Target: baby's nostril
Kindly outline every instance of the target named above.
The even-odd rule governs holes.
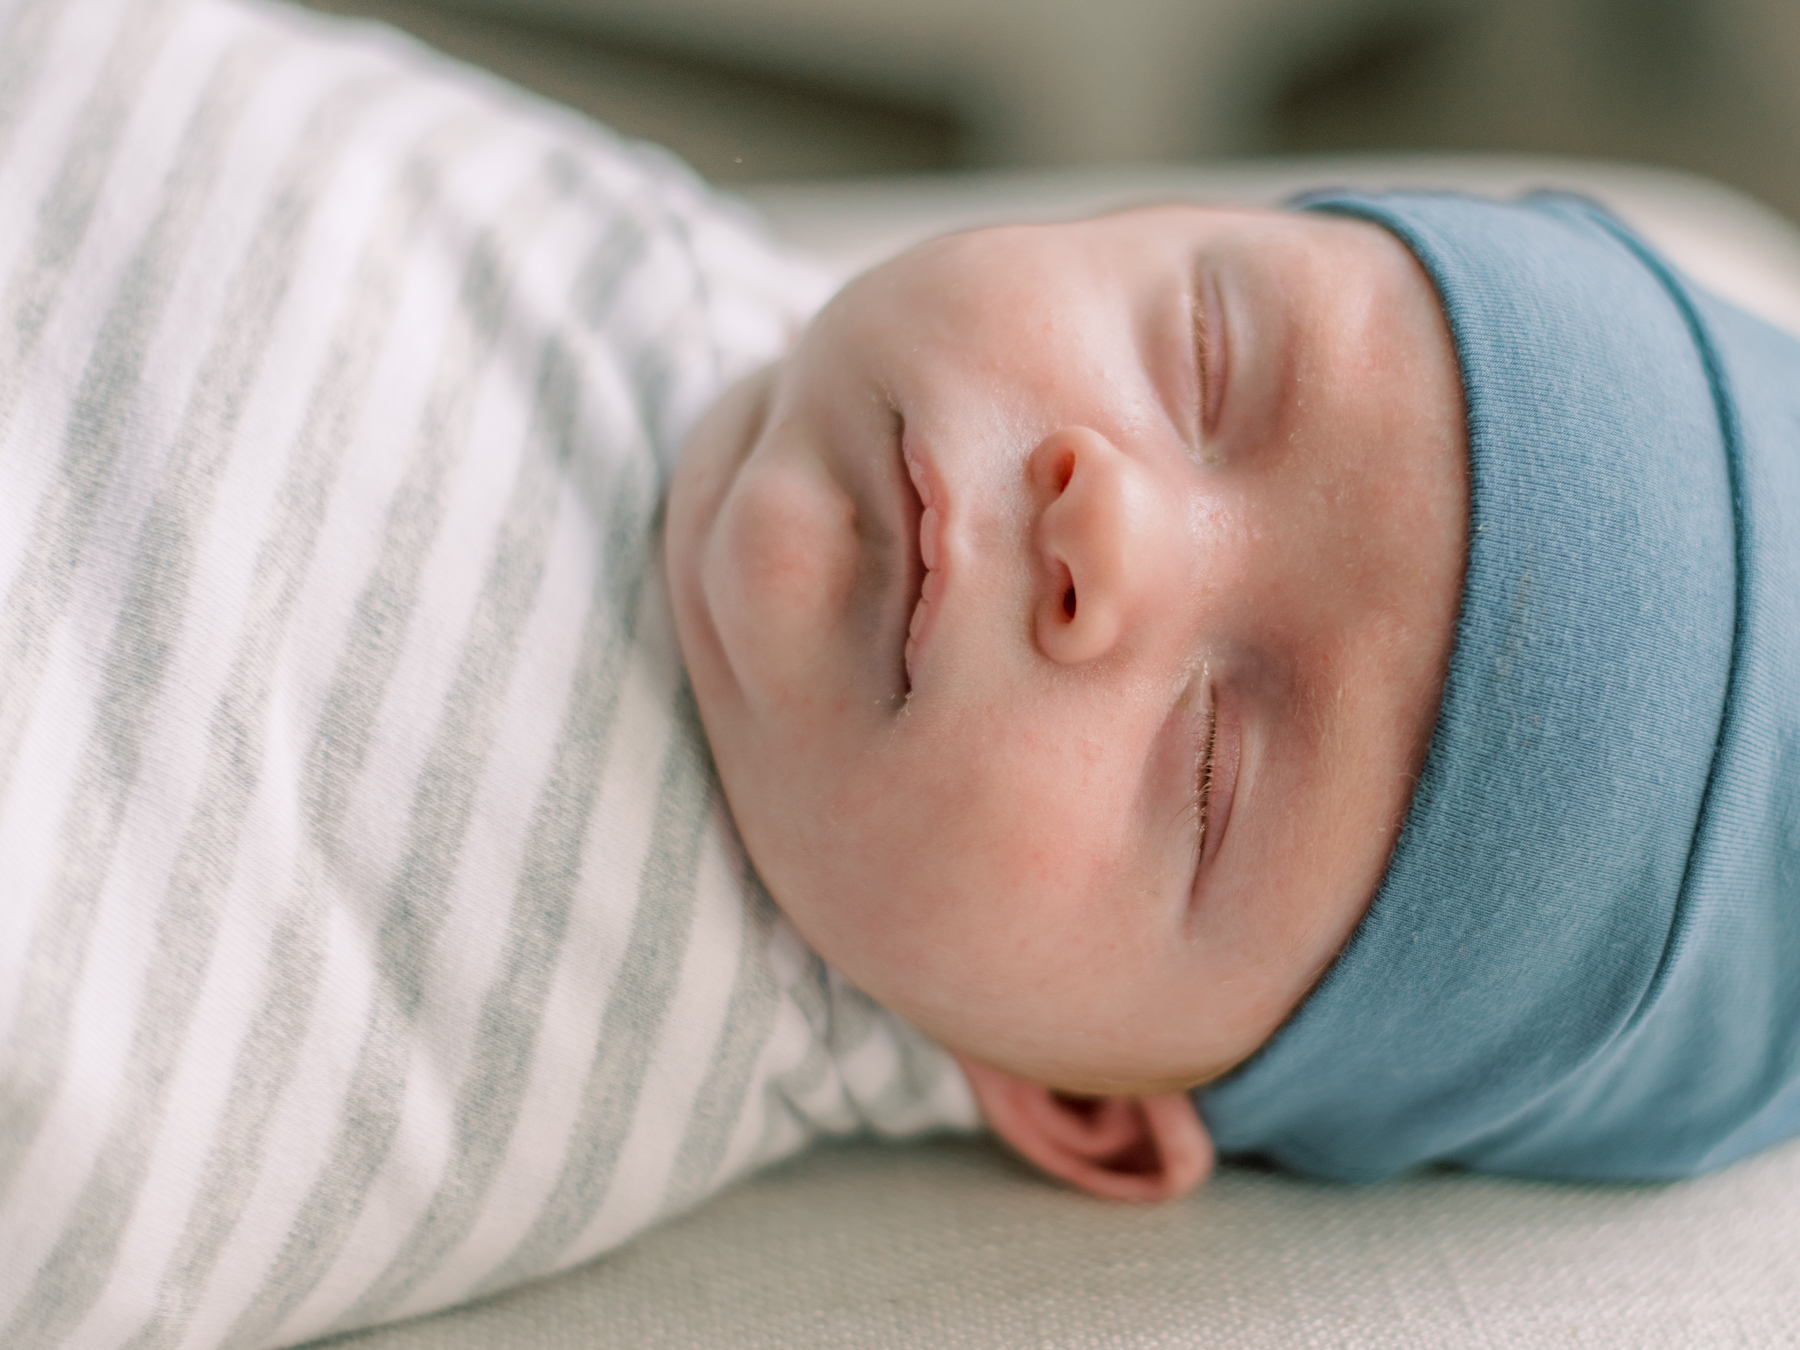
[[[1067,618],[1071,620],[1075,617],[1077,606],[1076,590],[1071,586],[1066,590],[1062,600],[1062,607]]]

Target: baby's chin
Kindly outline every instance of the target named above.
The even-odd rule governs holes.
[[[1090,1027],[1073,1027],[1066,1038],[1045,1035],[1045,1018],[1026,1008],[959,1005],[953,991],[923,998],[921,988],[900,989],[891,977],[864,970],[862,979],[832,961],[828,952],[820,954],[878,1002],[951,1053],[1060,1092],[1079,1097],[1143,1096],[1185,1091],[1224,1075],[1254,1052],[1254,1047],[1215,1063],[1203,1062],[1203,1051],[1190,1056],[1146,1045],[1121,1054],[1102,1052],[1081,1043],[1093,1040]]]

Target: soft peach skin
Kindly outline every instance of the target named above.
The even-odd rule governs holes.
[[[785,359],[728,394],[696,430],[674,481],[665,539],[678,633],[725,790],[751,858],[799,932],[856,984],[960,1055],[989,1122],[1037,1165],[1093,1192],[1134,1199],[1178,1194],[1205,1178],[1213,1151],[1184,1087],[1221,1073],[1261,1046],[1317,980],[1363,913],[1386,865],[1432,730],[1460,598],[1468,513],[1464,417],[1455,355],[1431,285],[1402,245],[1376,227],[1331,217],[1162,207],[1068,225],[985,230],[928,243],[854,281],[819,315]]]

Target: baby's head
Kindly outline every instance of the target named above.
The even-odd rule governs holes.
[[[1458,609],[1468,516],[1463,402],[1455,354],[1429,278],[1389,232],[1326,215],[1162,208],[1073,224],[988,230],[927,243],[853,282],[821,313],[786,358],[725,398],[691,439],[669,503],[668,560],[683,651],[728,799],[752,859],[798,930],[853,981],[951,1049],[1018,1077],[1077,1093],[1167,1093],[1217,1075],[1252,1053],[1301,1000],[1356,925],[1380,881],[1430,738]]]
[[[725,400],[695,435],[670,500],[668,546],[676,621],[723,782],[752,857],[797,928],[853,980],[960,1054],[989,1121],[1037,1163],[1104,1194],[1168,1194],[1202,1175],[1213,1145],[1336,1176],[1376,1176],[1424,1162],[1578,1176],[1683,1176],[1800,1130],[1800,344],[1699,292],[1610,215],[1570,197],[1510,203],[1403,195],[1315,199],[1316,213],[1273,215],[1173,209],[947,239],[910,253],[848,287],[779,365]],[[1105,1098],[1087,1111],[1050,1089]]]

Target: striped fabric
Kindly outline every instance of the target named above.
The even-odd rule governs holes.
[[[376,30],[232,0],[0,0],[0,1346],[271,1347],[453,1304],[590,1258],[821,1133],[907,1133],[973,1121],[966,1085],[942,1053],[838,981],[783,923],[734,842],[682,674],[656,560],[661,492],[685,430],[723,385],[778,350],[821,287],[675,164]]]

